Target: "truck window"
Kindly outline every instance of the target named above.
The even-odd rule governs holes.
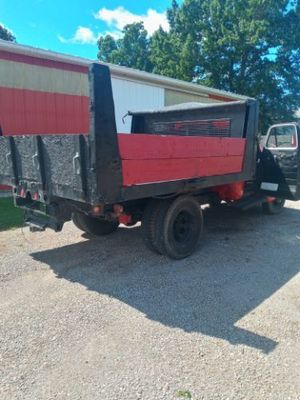
[[[295,149],[298,147],[297,132],[295,125],[281,125],[279,126],[273,126],[270,131],[267,141],[266,147],[270,149],[276,149],[274,148],[283,149]]]

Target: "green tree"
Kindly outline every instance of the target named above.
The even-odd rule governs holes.
[[[180,4],[173,0],[171,6],[167,11],[170,28],[168,32],[160,28],[149,39],[142,23],[137,23],[125,26],[122,38],[116,41],[110,37],[99,38],[99,56],[101,60],[157,73],[179,79],[196,82],[209,86],[257,98],[260,102],[260,124],[263,132],[270,123],[292,119],[295,111],[300,105],[300,0],[185,0]]]
[[[104,62],[112,62],[112,61],[114,57],[114,52],[118,50],[117,44],[113,37],[111,35],[107,34],[107,35],[100,37],[98,41],[98,48],[99,50],[98,55],[98,59]]]
[[[11,42],[15,42],[16,40],[15,36],[7,29],[2,25],[0,23],[0,40],[11,41]]]
[[[181,40],[181,36],[175,32],[166,33],[162,28],[159,28],[153,35],[151,39],[149,57],[152,67],[152,72],[170,77],[188,81],[192,81],[194,77],[195,72],[194,70],[197,63],[197,45],[192,36],[188,34],[184,41]]]
[[[262,130],[275,121],[292,119],[295,111],[300,105],[300,57],[299,53],[300,43],[300,1],[280,0],[185,0],[181,6],[174,0],[168,12],[170,31],[164,41],[168,41],[170,58],[165,53],[165,49],[153,42],[151,48],[152,53],[151,58],[154,71],[159,65],[159,73],[195,81],[213,87],[255,97],[260,100],[261,117],[260,122]],[[177,63],[170,73],[168,64],[162,60],[173,59],[173,54],[177,54]]]
[[[153,70],[149,58],[149,46],[150,40],[142,22],[130,24],[125,26],[123,30],[123,35],[121,39],[115,40],[109,35],[100,37],[98,41],[98,47],[99,49],[98,58],[102,61],[108,62],[138,69],[148,71]]]
[[[174,37],[165,31],[160,27],[153,35],[151,39],[150,48],[150,52],[149,57],[153,67],[152,72],[157,74],[179,79],[180,75],[178,61],[178,53],[180,46],[180,42]]]

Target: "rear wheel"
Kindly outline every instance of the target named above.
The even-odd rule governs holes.
[[[148,233],[148,237],[146,237],[146,243],[151,249],[175,259],[181,259],[186,257],[193,253],[199,241],[203,228],[203,222],[202,211],[197,201],[192,196],[182,196],[172,201],[161,201],[156,203],[156,210],[152,212],[152,222],[150,226],[144,228],[144,232]]]
[[[283,211],[283,210],[285,203],[285,199],[283,199],[277,198],[270,202],[266,202],[262,203],[262,208],[264,213],[270,215],[278,214]]]
[[[142,233],[144,241],[146,245],[150,250],[155,252],[161,254],[161,250],[159,248],[157,241],[157,237],[159,234],[159,228],[160,230],[159,222],[161,218],[161,214],[163,213],[163,209],[169,205],[169,200],[156,200],[154,199],[149,201],[144,211],[142,221]]]
[[[119,223],[118,221],[108,221],[88,216],[82,213],[77,212],[72,214],[72,220],[75,226],[79,229],[87,233],[92,235],[99,236],[107,235],[117,230]]]
[[[82,221],[81,214],[77,213],[72,213],[72,221],[76,227],[80,230],[85,231],[84,227],[82,223]]]

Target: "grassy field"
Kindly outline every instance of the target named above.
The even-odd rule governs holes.
[[[0,198],[0,231],[3,231],[19,227],[23,225],[23,211],[14,207],[12,198]]]

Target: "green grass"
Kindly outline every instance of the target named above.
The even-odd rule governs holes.
[[[20,227],[23,225],[23,216],[24,212],[22,210],[15,207],[14,206],[12,198],[0,198],[0,231],[3,231],[15,228]]]
[[[180,390],[177,392],[177,396],[178,398],[187,399],[192,399],[192,395],[189,391],[185,390]]]

